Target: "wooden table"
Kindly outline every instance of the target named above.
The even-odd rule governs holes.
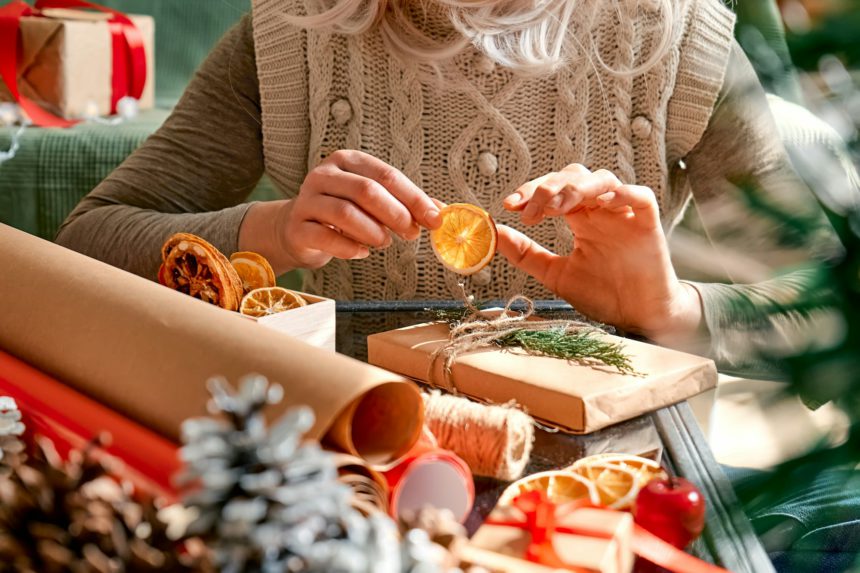
[[[671,472],[689,479],[701,489],[707,501],[706,530],[689,551],[703,559],[717,564],[735,573],[770,573],[774,569],[738,502],[730,482],[715,459],[687,403],[683,402],[584,436],[538,430],[527,474],[565,467],[587,455],[609,452],[623,452],[657,458]],[[338,351],[366,360],[366,336],[372,333],[433,320],[437,311],[459,308],[462,304],[454,301],[400,301],[396,302],[359,302],[337,303]],[[485,478],[476,478],[476,504],[466,524],[470,532],[476,529],[493,507],[507,483]],[[560,301],[536,301],[537,312],[543,315],[561,316],[572,314],[571,307]]]

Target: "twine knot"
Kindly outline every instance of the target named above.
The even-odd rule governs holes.
[[[451,373],[454,361],[461,355],[473,350],[493,346],[501,346],[500,342],[520,331],[527,330],[531,332],[557,331],[567,333],[595,330],[592,325],[580,321],[559,319],[545,320],[531,319],[535,311],[534,301],[520,293],[510,299],[497,317],[490,318],[474,304],[474,297],[464,295],[464,299],[467,312],[466,317],[453,325],[450,330],[448,342],[431,354],[430,369],[427,379],[431,385],[442,387],[447,391],[456,394],[457,390],[453,383]],[[443,370],[443,379],[440,384],[434,383],[437,360],[444,357]],[[518,313],[512,309],[519,303],[524,306],[524,312]],[[532,354],[542,354],[523,347],[524,352]]]

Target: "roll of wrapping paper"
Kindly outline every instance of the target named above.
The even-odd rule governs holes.
[[[277,331],[263,328],[239,315],[205,303],[28,234],[0,224],[0,348],[109,407],[177,442],[180,423],[187,418],[206,414],[208,395],[204,384],[211,376],[224,376],[234,382],[250,373],[259,373],[284,387],[285,400],[268,411],[271,418],[296,405],[308,405],[314,410],[317,420],[308,437],[326,440],[338,448],[375,463],[386,463],[405,455],[417,440],[423,423],[423,404],[416,386],[405,378],[343,356],[310,346]]]
[[[171,478],[180,466],[176,445],[152,431],[121,416],[112,410],[90,399],[4,352],[0,352],[0,396],[10,396],[16,400],[27,430],[28,442],[39,435],[50,439],[60,455],[66,456],[71,449],[81,450],[94,438],[106,432],[110,435],[109,443],[100,449],[122,461],[121,467],[111,464],[123,478],[151,493],[170,499],[175,498]]]
[[[389,505],[389,487],[385,478],[378,472],[372,469],[361,458],[343,453],[335,453],[335,462],[338,469],[339,481],[350,487],[354,493],[353,506],[366,515],[376,512],[387,512]]]
[[[456,519],[462,523],[468,516],[474,503],[475,495],[473,477],[467,464],[454,453],[438,447],[431,433],[425,432],[411,451],[393,466],[384,470],[383,474],[388,483],[390,494],[389,514],[396,519],[407,516],[427,506],[450,510]]]

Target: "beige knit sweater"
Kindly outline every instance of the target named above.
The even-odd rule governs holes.
[[[691,195],[680,162],[702,138],[722,85],[732,43],[733,14],[717,0],[683,0],[678,3],[679,26],[667,56],[646,74],[635,77],[613,73],[588,54],[552,77],[526,78],[495,65],[476,50],[467,51],[443,69],[444,82],[423,81],[419,66],[390,56],[376,31],[356,37],[298,29],[284,22],[283,14],[304,14],[303,0],[254,0],[254,36],[262,109],[266,172],[288,193],[298,189],[307,171],[337,149],[361,149],[397,167],[432,196],[446,202],[469,202],[485,207],[498,222],[518,226],[517,215],[504,211],[501,201],[524,182],[574,163],[611,170],[623,181],[651,187],[658,199],[667,232],[674,225]],[[445,270],[434,258],[424,235],[418,242],[396,239],[392,247],[359,261],[336,260],[308,276],[307,289],[340,299],[380,299],[449,298],[458,296],[461,277]],[[643,32],[663,29],[656,2],[588,0],[581,2],[574,36],[583,47],[593,44],[602,61],[615,70],[636,68],[653,53],[658,34]],[[520,292],[545,298],[551,293],[498,257],[493,264],[470,280],[469,289],[479,300],[504,299]],[[557,253],[571,250],[573,237],[560,217],[528,230],[530,236]],[[442,13],[415,17],[433,37],[445,37],[450,26]]]

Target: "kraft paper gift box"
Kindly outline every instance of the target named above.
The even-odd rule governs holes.
[[[635,558],[632,550],[633,520],[629,513],[590,508],[581,508],[563,515],[563,506],[558,506],[556,530],[547,534],[557,557],[567,566],[597,573],[628,573],[632,570]],[[497,506],[468,543],[457,551],[458,556],[472,565],[480,566],[491,571],[503,573],[518,573],[522,572],[545,573],[560,571],[559,567],[526,560],[527,551],[533,535],[528,529],[525,516],[516,508],[508,506]],[[492,524],[494,522],[521,523],[521,526]],[[576,530],[576,534],[565,531]]]
[[[20,22],[20,38],[18,65],[18,85],[21,93],[52,113],[68,119],[79,119],[96,112],[100,117],[111,114],[113,57],[112,39],[107,20],[110,15],[76,10],[44,10],[45,14],[53,17],[23,17]],[[155,62],[154,53],[154,21],[150,16],[130,15],[131,19],[142,35],[146,56],[147,76],[144,90],[138,103],[139,110],[151,109],[154,105]],[[4,83],[0,80],[0,102],[13,100]]]
[[[308,302],[306,306],[295,308],[282,312],[258,318],[247,317],[268,328],[280,331],[306,343],[324,349],[335,351],[336,335],[336,306],[334,300],[296,291],[300,295]]]
[[[455,358],[449,377],[444,376],[444,357],[433,360],[433,353],[447,344],[449,331],[446,323],[429,323],[368,336],[368,359],[370,363],[419,381],[444,388],[484,401],[503,404],[514,400],[534,417],[546,423],[574,433],[588,433],[680,401],[714,387],[717,380],[716,368],[712,360],[637,341],[602,334],[610,341],[621,343],[638,375],[622,374],[613,367],[584,365],[551,357],[529,355],[518,349],[484,348],[467,352]]]

